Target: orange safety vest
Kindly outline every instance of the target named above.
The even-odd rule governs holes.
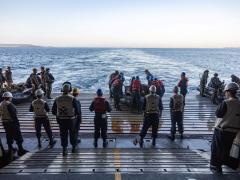
[[[140,91],[141,85],[141,81],[139,80],[133,80],[132,85],[132,91]]]

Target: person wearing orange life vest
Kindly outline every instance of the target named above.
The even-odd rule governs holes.
[[[156,94],[157,94],[162,98],[165,92],[165,88],[162,81],[157,79],[158,78],[154,78],[152,82],[151,81],[151,85],[154,85],[157,89]]]
[[[116,109],[117,110],[121,111],[120,104],[119,105],[120,101],[120,97],[121,91],[120,93],[122,84],[121,77],[122,79],[121,75],[118,75],[117,78],[115,78],[112,84],[112,89],[114,101],[114,105]]]
[[[107,145],[107,117],[106,112],[111,112],[111,107],[108,101],[103,97],[102,98],[103,93],[101,89],[98,89],[96,93],[97,93],[97,97],[95,97],[90,106],[89,109],[92,113],[93,110],[95,112],[94,123],[94,130],[95,128],[94,135],[94,147],[97,148],[98,144],[98,139],[100,136],[100,130],[101,132],[101,136],[103,140],[103,147],[105,148]]]
[[[180,89],[180,94],[183,95],[185,101],[185,97],[187,93],[188,83],[189,80],[188,79],[186,76],[186,73],[184,72],[181,73],[181,78],[179,82],[178,81],[178,86]]]
[[[141,82],[138,75],[137,77],[136,75],[136,79],[133,80],[131,87],[132,94],[130,95],[132,96],[131,100],[132,100],[131,104],[131,108],[133,111],[134,103],[138,106],[137,107],[138,113],[140,113],[141,109],[141,98],[140,94],[141,90]]]
[[[108,81],[109,86],[110,98],[113,98],[112,85],[113,82],[119,74],[119,70],[118,72],[117,70],[109,76],[109,83]]]

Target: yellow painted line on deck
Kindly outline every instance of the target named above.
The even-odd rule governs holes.
[[[114,164],[116,169],[120,169],[121,165],[120,150],[118,149],[114,149]],[[115,172],[115,180],[121,180],[121,173],[119,172]]]

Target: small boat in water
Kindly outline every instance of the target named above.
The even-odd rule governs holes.
[[[18,104],[22,103],[29,102],[33,99],[31,92],[31,88],[30,88],[28,89],[27,89],[21,92],[21,91],[16,92],[12,92],[13,96],[12,101],[14,104]]]

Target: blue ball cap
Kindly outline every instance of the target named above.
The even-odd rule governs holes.
[[[103,94],[102,90],[100,89],[98,89],[96,93],[97,93],[98,96],[102,96]]]

